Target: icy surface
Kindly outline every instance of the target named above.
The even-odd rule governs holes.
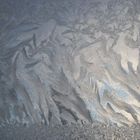
[[[17,126],[14,125],[14,126],[9,125],[5,127],[0,128],[0,139],[5,140],[139,140],[140,135],[139,132],[140,126],[136,125],[138,126],[125,127],[109,126],[104,124],[96,123],[98,122],[93,122],[91,126],[91,124],[80,124],[62,125],[64,126],[57,125],[52,127],[52,126],[47,127],[43,125],[30,125],[29,127],[25,127],[21,125]]]
[[[81,0],[34,0],[34,2],[28,0],[18,1],[5,0],[0,2],[0,90],[0,125],[2,126],[8,123],[19,123],[28,124],[41,123],[51,125],[67,124],[84,121],[87,122],[99,121],[105,123],[115,123],[119,125],[129,125],[140,122],[140,67],[139,54],[140,38],[139,34],[140,28],[140,4],[139,0]]]

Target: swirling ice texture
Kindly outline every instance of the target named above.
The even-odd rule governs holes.
[[[2,28],[0,30],[0,45],[1,49],[0,54],[0,124],[11,123],[23,123],[27,124],[36,123],[44,123],[48,125],[71,123],[79,121],[85,121],[89,122],[98,121],[105,123],[115,123],[119,125],[129,125],[140,122],[140,77],[139,48],[140,40],[139,36],[140,20],[140,10],[139,12],[140,3],[138,0],[132,1],[107,0],[101,1],[90,0],[86,1],[82,0],[78,0],[36,1],[34,3],[24,0],[22,3],[9,1],[1,2],[1,8],[0,23]]]

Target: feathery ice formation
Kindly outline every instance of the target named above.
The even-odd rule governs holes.
[[[71,1],[67,0],[53,1],[35,1],[35,4],[29,3],[25,0],[21,4],[7,3],[0,6],[5,8],[0,16],[0,24],[2,28],[0,30],[0,45],[1,49],[0,54],[0,125],[7,123],[21,123],[25,124],[42,123],[49,125],[72,123],[81,121],[92,122],[96,120],[105,123],[115,123],[119,125],[129,125],[140,122],[140,59],[139,55],[140,37],[140,4],[139,0],[129,0],[125,1],[113,0],[106,0],[102,1],[90,0],[87,1],[83,0]],[[20,10],[20,5],[24,9]]]

